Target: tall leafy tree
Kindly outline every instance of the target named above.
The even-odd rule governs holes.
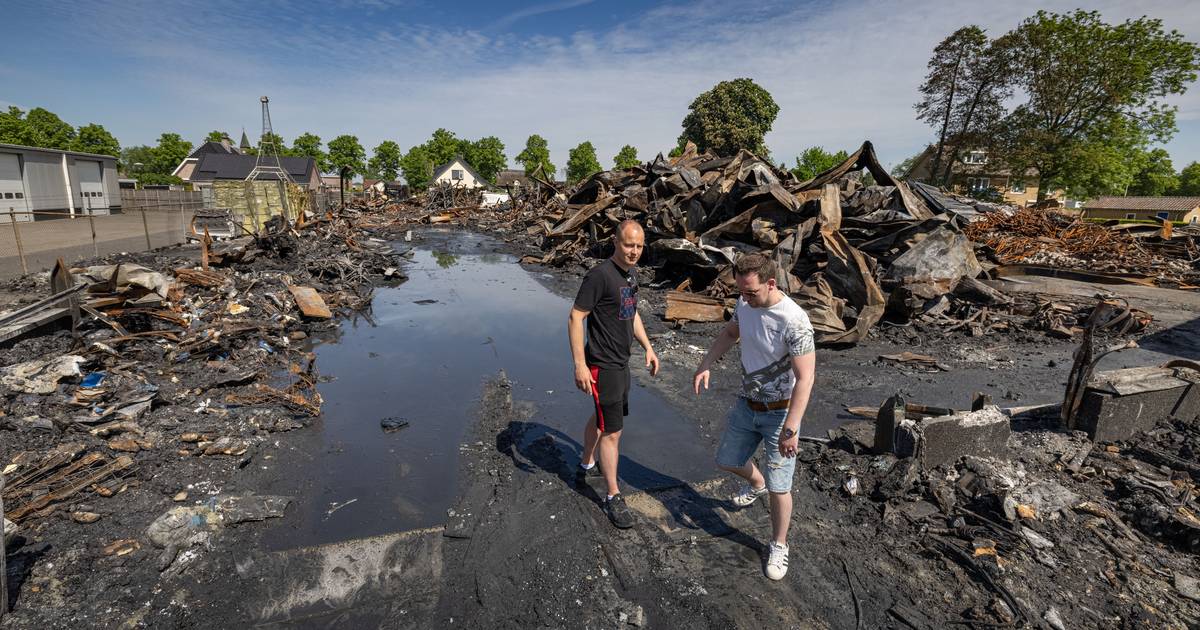
[[[1200,162],[1193,161],[1181,170],[1178,178],[1180,183],[1174,194],[1188,196],[1200,196]]]
[[[627,144],[622,147],[614,158],[614,165],[616,169],[623,170],[633,168],[640,165],[636,148]]]
[[[205,142],[221,142],[224,138],[229,137],[227,133],[219,130],[214,130],[209,132],[205,138]]]
[[[846,151],[840,150],[835,153],[831,153],[819,146],[814,146],[807,149],[796,158],[796,166],[792,171],[800,181],[806,181],[827,170],[845,161],[850,156]]]
[[[165,175],[170,175],[191,151],[193,147],[191,142],[183,140],[179,133],[162,133],[151,157],[151,163],[147,165],[147,172]]]
[[[149,172],[153,167],[155,161],[154,146],[138,145],[122,148],[120,156],[120,162],[124,171],[129,174],[134,175],[145,172]]]
[[[1137,170],[1132,179],[1132,183],[1128,190],[1128,195],[1141,196],[1158,196],[1171,194],[1179,188],[1180,178],[1174,169],[1168,152],[1160,147],[1141,154],[1138,157]]]
[[[117,139],[102,126],[94,123],[79,127],[72,145],[72,150],[89,153],[108,155],[118,157],[122,154]]]
[[[968,25],[957,30],[937,45],[927,66],[929,71],[919,90],[923,98],[915,104],[918,119],[938,129],[938,138],[930,172],[935,176],[940,173],[947,140],[951,134],[951,122],[957,106],[963,99],[964,84],[968,69],[979,57],[987,44],[987,38],[982,29],[974,25]]]
[[[29,134],[33,142],[32,146],[65,150],[70,150],[75,138],[76,133],[75,128],[65,122],[55,114],[43,108],[38,107],[31,110],[26,114],[25,119]]]
[[[400,164],[404,177],[410,188],[415,191],[423,190],[428,187],[435,166],[425,145],[415,145],[403,157]]]
[[[257,150],[261,152],[264,139],[265,140],[269,140],[274,143],[274,147],[279,157],[286,157],[291,155],[290,149],[287,146],[283,138],[278,134],[271,132],[270,134],[264,137],[260,138],[258,145]]]
[[[526,175],[532,175],[538,167],[542,167],[547,177],[553,180],[556,168],[550,160],[550,155],[546,139],[539,135],[535,134],[528,137],[525,148],[516,156],[515,161],[523,166]]]
[[[344,168],[350,176],[366,173],[366,153],[356,136],[345,134],[337,137],[328,143],[328,156],[332,171],[340,173]]]
[[[1039,174],[1039,198],[1053,188],[1072,184],[1068,180],[1102,156],[1124,147],[1139,149],[1152,142],[1165,142],[1176,132],[1175,107],[1165,104],[1164,97],[1184,93],[1200,67],[1200,49],[1176,31],[1165,32],[1160,20],[1143,17],[1114,25],[1103,22],[1097,12],[1079,10],[1064,15],[1040,10],[1010,33],[1012,53],[1009,70],[1024,100],[1004,120],[1003,158],[1015,171],[1034,166]],[[1114,143],[1107,136],[1115,129],[1125,137]]]
[[[461,153],[466,161],[483,177],[490,183],[494,184],[498,173],[507,167],[507,160],[504,153],[504,144],[496,136],[488,136],[473,142],[463,142],[461,146]]]
[[[373,155],[367,164],[367,171],[377,178],[389,181],[397,179],[400,168],[401,157],[400,148],[397,143],[389,140],[382,142],[374,148]]]
[[[690,139],[702,152],[710,150],[720,155],[731,155],[742,149],[748,149],[761,157],[768,158],[769,154],[764,140],[779,112],[779,108],[770,94],[749,78],[739,78],[729,81],[722,81],[709,90],[699,95],[689,106],[689,112],[682,121],[683,131],[679,138],[680,146]]]
[[[428,157],[434,161],[435,167],[443,165],[462,154],[463,144],[454,133],[443,128],[440,128],[434,131],[430,139],[426,144],[426,149],[428,153]]]
[[[321,172],[329,172],[332,170],[329,165],[327,156],[322,147],[321,137],[306,132],[296,137],[293,143],[291,151],[293,156],[300,157],[308,157],[313,159]]]
[[[30,146],[33,142],[31,131],[25,117],[25,112],[14,106],[9,106],[6,112],[0,112],[0,142],[11,144]]]
[[[574,184],[602,170],[594,147],[590,141],[585,141],[570,150],[567,166],[567,184]]]

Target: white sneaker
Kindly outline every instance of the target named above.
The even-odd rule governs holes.
[[[781,545],[772,541],[769,545],[769,553],[765,569],[765,573],[768,578],[772,580],[780,580],[786,575],[788,568],[788,559],[789,549],[787,545]]]
[[[744,484],[738,493],[731,498],[731,502],[736,506],[740,508],[744,508],[750,506],[760,497],[767,494],[768,490],[766,486],[759,489],[754,489],[750,484]]]

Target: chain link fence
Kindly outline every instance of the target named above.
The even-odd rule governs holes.
[[[121,207],[94,207],[94,203],[104,199],[79,199],[74,210],[28,210],[49,203],[61,203],[61,197],[50,200],[29,199],[19,205],[12,201],[0,199],[0,280],[51,269],[60,256],[69,265],[84,260],[115,253],[148,251],[187,242],[192,220],[198,211],[214,208],[212,198],[199,192],[182,191],[122,190]],[[332,208],[337,202],[336,196],[320,192],[309,192],[307,209],[319,215]]]

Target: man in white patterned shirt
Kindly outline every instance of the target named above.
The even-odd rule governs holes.
[[[770,579],[781,580],[787,572],[788,556],[787,536],[792,508],[791,490],[798,442],[797,434],[808,402],[815,375],[815,352],[812,326],[804,310],[777,287],[775,262],[760,254],[747,254],[735,262],[735,278],[740,295],[734,316],[717,337],[694,375],[694,389],[699,395],[701,386],[708,389],[711,366],[740,339],[743,370],[742,391],[727,418],[727,424],[716,457],[718,467],[741,477],[747,482],[732,500],[737,507],[747,507],[764,494],[769,494],[773,540],[769,543],[765,572]],[[754,465],[753,457],[760,443],[765,443],[766,476]]]

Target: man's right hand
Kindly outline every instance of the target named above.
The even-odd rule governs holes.
[[[694,390],[696,394],[700,394],[700,387],[702,383],[705,390],[709,389],[709,385],[710,371],[707,369],[703,369],[697,371],[694,375]]]
[[[592,386],[595,381],[592,376],[590,369],[585,365],[577,365],[575,368],[575,383],[578,388],[585,393],[592,394]]]

